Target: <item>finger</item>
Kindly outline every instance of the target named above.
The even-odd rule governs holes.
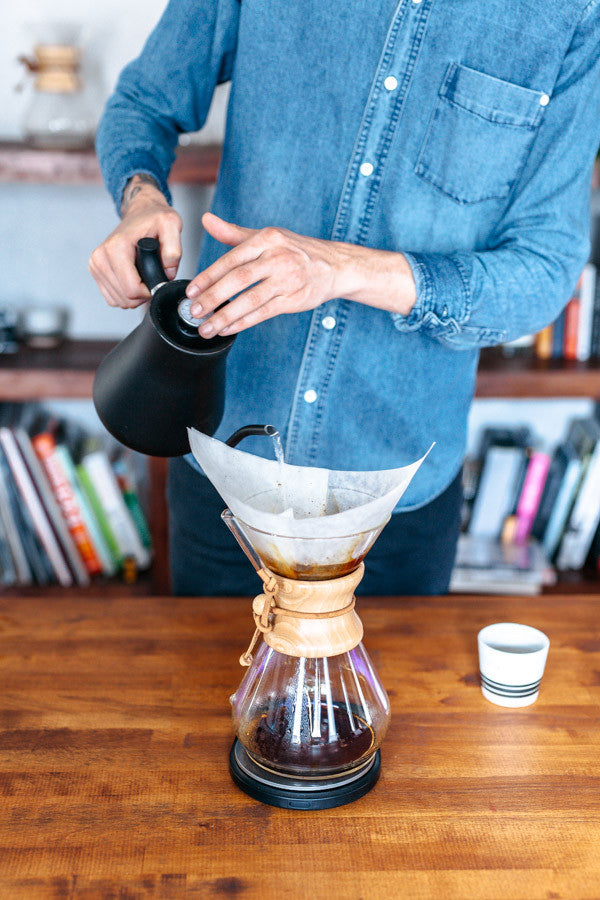
[[[151,298],[151,294],[146,286],[142,281],[135,265],[135,247],[131,244],[118,244],[109,256],[109,261],[117,279],[120,291],[126,300],[132,301],[137,305]]]
[[[90,263],[89,269],[101,293],[108,304],[113,307],[116,307],[120,305],[117,297],[112,289],[102,274]]]
[[[233,246],[236,246],[256,234],[256,230],[247,228],[230,223],[214,214],[207,211],[202,217],[202,224],[206,231],[214,238],[221,243]]]
[[[181,235],[181,220],[177,217],[166,214],[160,217],[157,228],[159,241],[161,250],[161,261],[166,273],[169,278],[174,278],[176,274],[182,256]]]
[[[268,272],[268,264],[260,255],[257,259],[232,269],[219,280],[201,294],[194,302],[191,308],[191,313],[197,317],[209,315],[221,304],[264,279]]]
[[[271,300],[275,292],[275,288],[269,279],[246,291],[212,315],[209,320],[200,327],[199,331],[202,337],[211,337],[231,326]]]
[[[194,278],[186,289],[186,295],[193,299],[198,297],[210,287],[237,267],[244,265],[258,258],[263,249],[251,240],[242,242],[239,246],[223,255],[214,263]]]
[[[107,255],[107,263],[102,272],[106,281],[110,286],[118,301],[119,306],[126,309],[135,308],[144,302],[144,298],[131,298],[126,294],[125,289],[122,283],[120,270],[118,264],[112,260],[111,255]]]
[[[89,270],[99,285],[102,284],[110,293],[115,305],[122,305],[121,298],[121,291],[112,271],[105,248],[100,246],[94,253],[89,263]]]
[[[239,318],[229,326],[217,332],[221,335],[226,336],[234,334],[281,314],[288,312],[284,307],[285,297],[281,295],[276,295],[257,309],[256,308]]]

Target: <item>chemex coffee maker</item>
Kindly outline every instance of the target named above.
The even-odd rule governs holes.
[[[147,238],[138,245],[138,269],[154,295],[144,321],[100,364],[94,388],[94,402],[104,424],[123,444],[145,453],[172,457],[191,450],[228,507],[222,516],[262,580],[262,591],[253,599],[254,636],[239,662],[248,669],[231,700],[235,738],[230,755],[230,772],[235,783],[253,799],[289,809],[326,809],[351,802],[369,792],[380,772],[380,747],[390,720],[389,699],[362,643],[363,626],[355,610],[354,591],[364,575],[364,559],[423,460],[398,469],[369,472],[344,472],[285,464],[277,430],[270,426],[243,426],[225,444],[210,437],[221,421],[224,391],[224,360],[234,338],[206,340],[197,335],[198,321],[192,321],[185,296],[186,282],[168,282],[158,259],[158,243]],[[248,434],[263,434],[275,440],[275,461],[233,449]]]

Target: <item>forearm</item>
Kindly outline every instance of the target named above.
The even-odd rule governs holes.
[[[405,256],[401,253],[380,250],[350,244],[336,243],[332,245],[335,250],[337,275],[334,284],[334,295],[403,316],[409,316],[417,299],[415,282],[411,268]]]

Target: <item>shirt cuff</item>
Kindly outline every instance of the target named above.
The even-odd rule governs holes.
[[[146,174],[155,179],[159,188],[166,198],[169,204],[172,204],[172,199],[165,175],[158,161],[150,152],[143,150],[137,150],[126,154],[118,156],[104,166],[106,185],[113,198],[118,214],[120,214],[123,192],[128,181],[136,174]]]
[[[449,256],[438,254],[403,253],[411,268],[415,282],[417,298],[414,306],[408,316],[392,313],[394,324],[403,333],[425,328],[439,336],[459,333],[461,327],[469,318],[471,305],[470,272],[464,261],[457,256]]]

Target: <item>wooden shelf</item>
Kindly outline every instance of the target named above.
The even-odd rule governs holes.
[[[600,397],[600,360],[592,360],[586,363],[575,362],[567,360],[540,360],[529,354],[518,353],[511,357],[504,355],[500,349],[492,348],[482,351],[477,379],[476,396],[480,398],[517,398]]]
[[[102,359],[115,345],[115,341],[75,341],[67,340],[60,347],[50,350],[37,350],[21,347],[17,354],[0,354],[0,400],[22,402],[55,398],[91,398],[94,374]]]
[[[93,147],[80,150],[49,150],[37,149],[20,142],[0,142],[0,181],[9,182],[30,182],[60,184],[96,184],[102,181],[98,162]],[[221,146],[205,146],[189,145],[177,148],[177,156],[169,179],[170,183],[182,183],[196,185],[208,185],[216,182],[221,153]]]
[[[49,398],[90,398],[94,374],[100,362],[116,343],[112,341],[92,341],[70,340],[53,350],[35,350],[22,347],[17,354],[0,355],[0,399],[22,402]],[[505,398],[600,397],[600,361],[596,360],[586,363],[555,360],[541,361],[526,355],[507,357],[494,348],[482,353],[477,380],[476,396],[482,398]]]

